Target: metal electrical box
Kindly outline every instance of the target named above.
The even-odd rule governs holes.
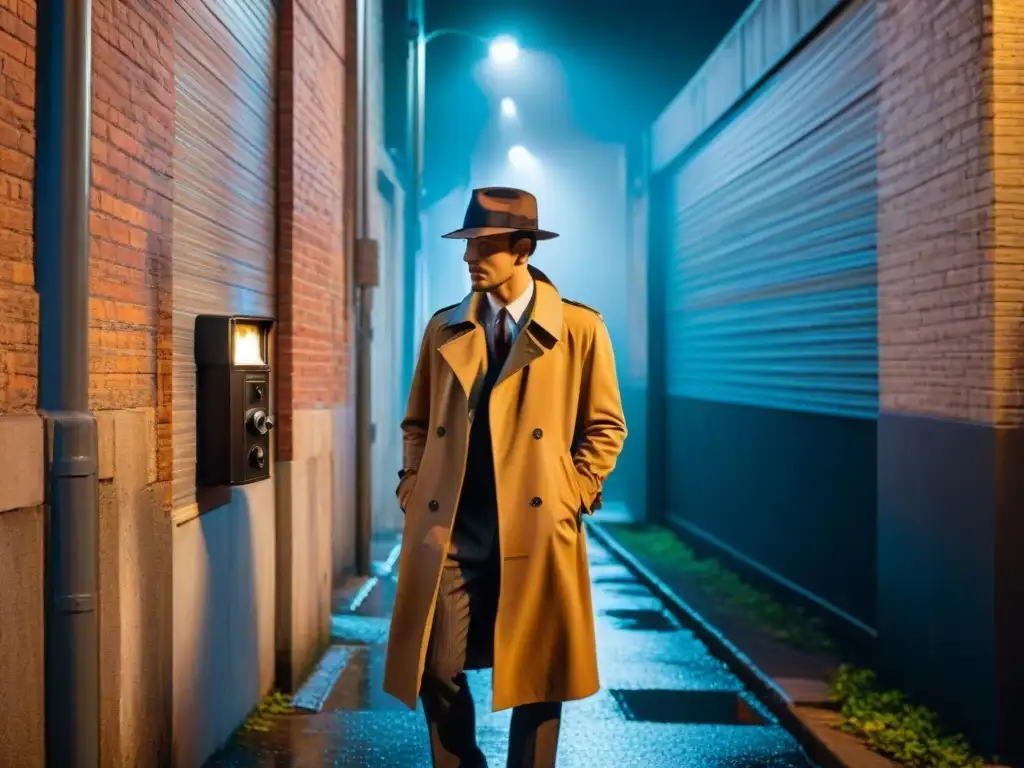
[[[274,425],[271,408],[270,355],[269,335],[274,323],[273,319],[260,317],[203,315],[196,318],[194,349],[197,373],[196,390],[197,487],[241,485],[265,479],[270,476],[270,431]]]

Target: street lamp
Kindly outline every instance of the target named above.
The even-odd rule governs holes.
[[[506,36],[502,36],[491,42],[489,49],[489,54],[492,60],[499,64],[508,64],[515,60],[519,52],[518,46],[513,38]]]
[[[506,97],[501,100],[501,112],[503,116],[510,119],[516,117],[517,111],[515,102],[510,97]]]
[[[409,173],[408,195],[405,199],[406,225],[405,231],[404,298],[408,309],[415,307],[416,260],[420,249],[420,209],[422,194],[422,175],[425,109],[425,50],[428,43],[442,36],[457,36],[475,40],[487,45],[490,59],[498,65],[507,65],[518,57],[519,47],[513,38],[506,36],[491,39],[465,30],[454,28],[440,28],[427,33],[423,31],[424,0],[408,0],[409,34],[407,56],[407,153]],[[409,311],[404,336],[402,378],[405,389],[410,387],[417,345],[414,338],[415,312]]]
[[[529,151],[521,145],[515,145],[509,149],[508,154],[509,161],[513,166],[522,168],[528,164],[532,157]]]

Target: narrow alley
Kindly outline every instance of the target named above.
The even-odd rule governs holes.
[[[1024,764],[1024,228],[1024,0],[111,0],[0,0],[0,768],[429,767],[431,744],[476,764],[460,671],[479,650],[501,663],[470,675],[482,750],[493,768],[521,751],[558,768],[976,768]],[[432,720],[407,708],[423,691]],[[470,623],[495,647],[477,649]]]
[[[684,629],[664,604],[634,577],[609,551],[591,538],[589,546],[603,690],[590,699],[566,705],[558,754],[560,768],[643,766],[647,768],[795,768],[812,765],[792,738],[693,634]],[[374,588],[357,592],[343,610],[334,615],[332,652],[347,660],[320,713],[281,715],[270,732],[245,731],[207,762],[207,768],[300,768],[380,766],[417,768],[430,765],[429,744],[422,712],[411,712],[381,691],[388,610],[396,583],[390,541],[377,541]],[[491,766],[504,765],[510,711],[490,713],[489,672],[476,672],[469,678],[478,711],[480,743]]]

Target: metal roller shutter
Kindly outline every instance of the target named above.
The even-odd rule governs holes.
[[[834,22],[765,84],[735,116],[679,169],[672,184],[675,203],[665,297],[666,388],[670,396],[869,419],[876,417],[878,401],[875,220],[876,202],[876,73],[873,3],[862,3]]]
[[[179,0],[175,4],[175,113],[173,248],[173,490],[175,507],[184,507],[195,502],[195,370],[193,348],[194,320],[197,313],[275,315],[275,158],[277,10],[275,0]]]

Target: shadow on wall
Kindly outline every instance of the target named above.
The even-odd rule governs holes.
[[[273,640],[273,614],[261,616],[260,605],[273,605],[273,574],[260,574],[259,569],[273,567],[273,515],[263,522],[254,515],[254,510],[273,511],[273,483],[261,482],[246,489],[223,490],[229,501],[176,529],[175,598],[176,689],[175,694],[175,765],[184,768],[198,766],[223,743],[244,720],[269,685],[274,659],[264,659],[263,622],[270,619],[270,636]],[[259,556],[269,532],[270,558]],[[270,595],[264,595],[266,577],[270,577]],[[254,527],[262,527],[265,521],[270,531],[254,531]]]

